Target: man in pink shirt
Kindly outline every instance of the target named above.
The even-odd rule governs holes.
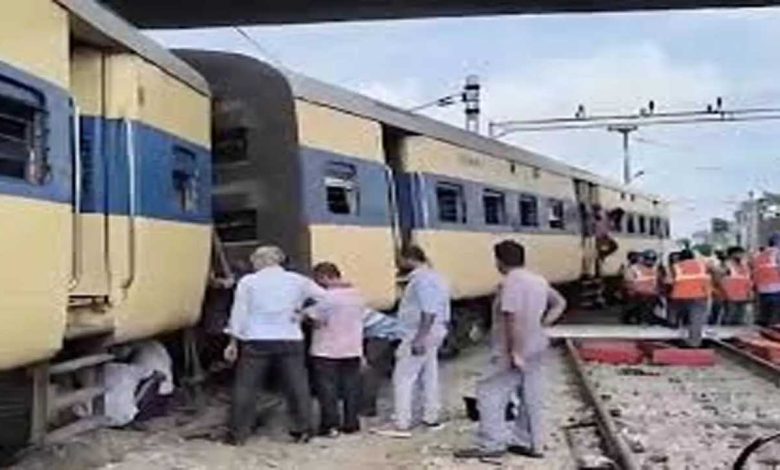
[[[320,435],[335,437],[341,432],[352,433],[359,431],[360,425],[358,416],[360,404],[360,395],[361,385],[360,372],[363,343],[363,322],[367,309],[364,299],[357,289],[341,279],[341,274],[336,264],[324,262],[316,265],[313,270],[314,280],[326,289],[326,297],[307,313],[315,322],[310,350],[315,389],[320,404],[321,412]],[[340,399],[343,403],[343,421],[340,404]]]
[[[566,309],[566,301],[544,278],[525,268],[525,248],[515,241],[507,240],[495,245],[494,250],[497,268],[504,276],[497,294],[493,315],[493,352],[490,369],[478,384],[477,397],[480,421],[476,447],[456,451],[455,456],[461,458],[491,458],[500,457],[508,452],[534,458],[541,458],[542,441],[541,416],[543,393],[542,386],[543,356],[549,342],[543,327],[553,324]],[[520,406],[513,422],[506,422],[506,406],[515,394],[519,396]]]

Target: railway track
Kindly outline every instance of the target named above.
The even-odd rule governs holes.
[[[717,364],[711,367],[656,366],[648,365],[622,366],[583,362],[572,340],[566,340],[564,349],[572,364],[583,399],[592,411],[604,454],[614,461],[616,467],[628,470],[651,469],[731,469],[743,449],[757,439],[780,432],[780,368],[725,342],[713,341],[710,345],[717,351]],[[780,444],[770,444],[764,446],[748,459],[746,469],[780,469]]]

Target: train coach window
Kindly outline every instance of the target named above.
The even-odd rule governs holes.
[[[507,219],[506,202],[504,193],[497,191],[486,189],[483,193],[483,203],[485,224],[490,225],[507,225]]]
[[[43,150],[43,112],[39,109],[24,102],[6,97],[0,96],[0,176],[15,178],[38,184],[43,182],[45,168]]]
[[[520,207],[520,225],[523,227],[539,227],[538,201],[535,196],[527,195],[521,195],[519,203]]]
[[[565,209],[564,202],[560,200],[554,199],[550,199],[548,203],[549,205],[549,216],[548,220],[549,228],[556,229],[565,229]]]
[[[173,149],[173,155],[174,161],[172,173],[172,184],[174,191],[174,198],[177,209],[183,212],[195,212],[198,206],[197,173],[196,157],[193,152],[185,148],[176,145]]]
[[[248,159],[247,128],[231,128],[215,134],[213,152],[215,164],[226,164],[244,161]]]
[[[646,217],[643,215],[639,215],[638,218],[638,232],[641,234],[646,234],[647,232],[646,221]]]
[[[632,234],[636,233],[636,229],[635,218],[634,214],[628,214],[627,217],[626,228],[626,232],[630,234]]]
[[[326,168],[325,175],[325,181],[326,199],[328,211],[334,214],[353,215],[358,214],[359,202],[359,188],[356,169],[354,165],[338,162],[329,162]]]
[[[457,184],[445,183],[440,182],[436,186],[436,194],[439,219],[442,222],[455,223],[466,223],[466,204],[463,186]]]

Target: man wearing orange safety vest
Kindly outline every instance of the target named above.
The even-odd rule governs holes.
[[[658,283],[657,254],[652,250],[647,250],[640,255],[640,261],[628,266],[624,279],[625,284],[627,308],[624,320],[628,323],[651,323],[653,311],[658,299]]]
[[[769,238],[768,247],[755,255],[753,259],[753,277],[759,297],[759,314],[756,324],[766,326],[780,322],[780,234],[776,233]]]
[[[689,330],[688,344],[693,347],[700,347],[704,326],[707,320],[712,289],[711,269],[704,260],[696,259],[693,252],[686,248],[680,254],[679,260],[671,268],[670,317],[673,323],[686,318]]]
[[[745,250],[738,246],[732,246],[727,251],[727,258],[723,264],[723,268],[718,277],[718,286],[724,301],[722,318],[719,323],[723,325],[741,325],[746,324],[746,320],[748,307],[753,299],[753,282],[750,269],[744,258]]]

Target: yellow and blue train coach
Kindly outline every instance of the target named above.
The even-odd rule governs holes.
[[[220,52],[184,51],[180,54],[207,78],[214,94],[215,174],[214,202],[216,227],[230,259],[239,264],[259,242],[280,243],[291,256],[291,264],[304,270],[319,260],[331,260],[343,266],[347,274],[368,296],[374,306],[387,307],[396,300],[394,250],[403,243],[417,243],[425,249],[436,266],[450,278],[456,300],[485,297],[494,291],[498,279],[490,249],[498,239],[517,238],[529,247],[529,265],[559,285],[597,274],[594,267],[595,247],[585,214],[596,204],[607,210],[622,208],[630,230],[615,227],[620,248],[598,272],[603,275],[616,276],[627,249],[662,249],[668,234],[664,202],[557,161],[465,131],[263,63],[248,57]]]
[[[206,82],[189,66],[92,0],[29,0],[5,3],[0,22],[0,260],[0,405],[0,452],[33,438],[40,441],[63,407],[81,399],[88,402],[101,393],[98,385],[58,397],[49,386],[64,375],[77,372],[111,358],[105,351],[111,345],[186,327],[197,321],[207,275],[211,242],[211,176],[210,95]]]

